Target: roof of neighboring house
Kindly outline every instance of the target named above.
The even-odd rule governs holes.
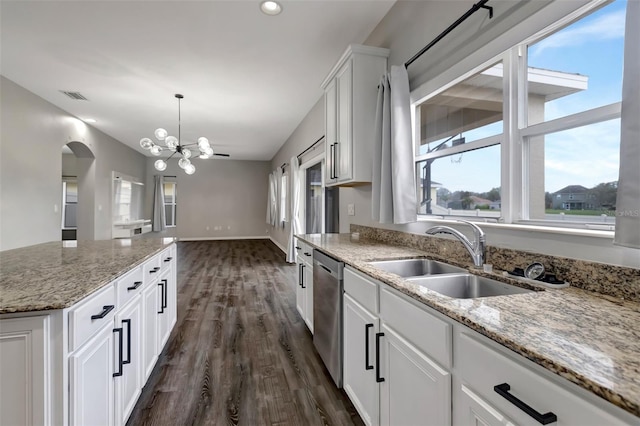
[[[581,185],[570,185],[553,193],[553,194],[574,193],[583,193],[588,191],[588,188],[585,187]]]
[[[490,200],[486,199],[476,196],[472,196],[468,197],[473,201],[474,204],[478,205],[485,204],[489,205],[493,202]]]

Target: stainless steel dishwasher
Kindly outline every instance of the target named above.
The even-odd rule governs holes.
[[[338,261],[317,250],[314,250],[313,279],[313,303],[314,327],[313,342],[317,350],[337,387],[342,388],[342,345],[342,325],[343,273],[344,263]]]

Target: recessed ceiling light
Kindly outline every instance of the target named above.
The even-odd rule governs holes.
[[[260,8],[262,12],[268,15],[277,15],[282,12],[282,7],[278,2],[270,0],[266,0],[268,1],[264,1],[260,4]]]
[[[86,118],[82,120],[85,122],[88,123],[96,123],[96,119],[90,118]]]

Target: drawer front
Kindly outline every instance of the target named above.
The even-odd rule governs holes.
[[[450,369],[452,364],[452,325],[442,320],[385,289],[381,287],[380,294],[380,319],[387,324],[411,343],[446,369]]]
[[[161,263],[162,265],[160,254],[153,257],[147,261],[143,264],[143,280],[147,280],[144,282],[148,282],[148,280],[153,280],[160,275],[160,272],[162,268]]]
[[[557,425],[603,425],[624,424],[624,422],[573,392],[545,378],[535,371],[513,360],[479,341],[472,331],[463,331],[456,334],[456,367],[464,383],[493,407],[513,420],[516,424],[529,425],[540,425],[538,421],[534,419],[534,415],[528,414],[494,389],[495,386],[503,385],[500,389],[502,393],[507,389],[504,384],[508,385],[508,393],[541,415],[556,415]],[[567,381],[566,385],[574,386]],[[523,357],[524,362],[530,362]],[[609,404],[603,400],[602,404]]]
[[[364,307],[372,313],[377,314],[379,305],[378,300],[378,293],[379,284],[365,277],[349,268],[344,268],[344,291]]]
[[[101,330],[107,323],[112,323],[114,315],[117,309],[115,285],[111,284],[97,293],[88,297],[70,309],[69,314],[69,351],[74,351],[95,334]]]
[[[170,248],[166,249],[159,255],[160,259],[160,264],[162,272],[163,271],[174,266],[176,262],[176,258],[175,245],[172,245]]]
[[[116,289],[118,306],[122,307],[135,296],[141,293],[143,288],[143,275],[142,266],[138,266],[130,272],[119,278],[116,282]]]

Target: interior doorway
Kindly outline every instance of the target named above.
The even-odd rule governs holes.
[[[95,235],[94,222],[95,178],[94,155],[87,145],[80,142],[71,142],[63,146],[61,154],[62,162],[61,191],[62,195],[61,204],[61,237],[62,241],[85,239],[93,240]]]

